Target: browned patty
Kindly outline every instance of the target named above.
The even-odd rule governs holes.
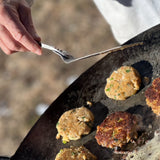
[[[152,84],[145,92],[146,101],[147,105],[151,107],[153,112],[158,115],[160,115],[160,77],[155,79],[154,80],[152,83]]]
[[[62,135],[62,139],[63,143],[69,142],[71,140],[76,140],[80,139],[82,135],[86,135],[90,133],[93,124],[94,118],[94,116],[90,110],[85,107],[79,107],[81,108],[76,108],[69,110],[62,114],[58,121],[57,125],[56,126],[58,133],[56,137],[58,140]]]
[[[95,138],[96,138],[98,144],[104,147],[111,148],[117,147],[121,147],[130,141],[137,138],[137,120],[136,116],[126,112],[123,112],[119,111],[121,112],[116,112],[107,116],[105,120],[98,126],[97,125],[97,130]]]
[[[133,95],[139,90],[141,82],[141,79],[139,74],[137,70],[130,66],[123,66],[118,69],[118,70],[113,72],[110,76],[111,77],[107,78],[107,83],[105,87],[105,93],[109,98],[117,100],[124,100],[128,97],[132,96]]]
[[[56,160],[97,160],[96,156],[95,156],[87,149],[83,146],[79,146],[81,147],[73,147],[61,149],[59,153],[57,155],[55,159]]]

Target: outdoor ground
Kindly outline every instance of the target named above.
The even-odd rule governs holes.
[[[1,52],[0,55],[0,126],[0,155],[7,156],[13,155],[23,139],[33,125],[39,117],[39,115],[36,110],[37,106],[48,105],[52,103],[64,90],[69,84],[71,80],[78,76],[102,57],[97,57],[82,61],[66,65],[62,61],[56,54],[49,54],[49,52],[44,49],[44,54],[41,56],[34,55],[33,53],[18,53],[8,56]],[[91,0],[36,0],[32,8],[32,13],[35,26],[44,43],[53,45],[72,53],[76,58],[90,53],[107,49],[117,45],[111,33],[108,25],[100,14]]]

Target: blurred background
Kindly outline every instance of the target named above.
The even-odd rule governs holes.
[[[8,56],[1,52],[0,55],[0,126],[0,155],[7,156],[12,156],[28,132],[46,108],[82,73],[103,57],[100,56],[77,62],[70,64],[64,64],[58,56],[46,50],[43,50],[43,56],[38,56],[32,53],[18,53]],[[97,9],[92,0],[36,0],[35,1],[32,7],[32,14],[35,26],[41,38],[43,43],[50,44],[62,49],[66,50],[76,57],[83,56],[90,53],[107,49],[116,46],[117,44],[113,37],[109,27]]]

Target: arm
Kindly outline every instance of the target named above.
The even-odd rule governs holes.
[[[33,25],[31,14],[31,10],[28,3],[24,0],[0,0],[0,46],[3,51],[7,54],[11,54],[18,51],[30,51],[35,53],[39,55],[41,55],[41,48],[37,43],[36,41],[40,41],[40,37],[37,34]],[[28,1],[31,2],[30,0]]]

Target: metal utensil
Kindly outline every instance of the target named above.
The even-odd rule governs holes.
[[[82,57],[76,58],[75,58],[70,54],[66,51],[58,49],[53,46],[52,46],[45,44],[42,43],[41,46],[42,48],[50,50],[56,54],[60,56],[63,61],[68,64],[69,63],[70,63],[80,60],[89,58],[95,56],[103,54],[107,54],[115,52],[121,50],[131,47],[137,46],[139,45],[143,45],[143,42],[136,42],[138,43],[129,44],[121,46],[118,46],[113,48],[98,52],[87,55]]]

